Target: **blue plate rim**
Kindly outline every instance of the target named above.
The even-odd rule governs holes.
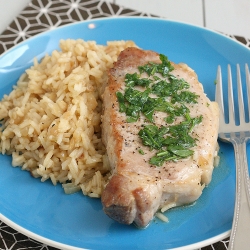
[[[235,43],[245,48],[249,49],[250,48],[237,40],[230,37],[225,34],[219,32],[208,28],[199,26],[184,22],[168,19],[153,17],[135,16],[137,17],[125,16],[113,16],[111,17],[105,17],[88,20],[81,21],[64,25],[51,30],[46,31],[35,35],[17,44],[4,52],[0,56],[0,58],[4,56],[8,53],[20,46],[32,40],[40,37],[49,33],[53,33],[54,30],[63,29],[70,26],[78,25],[83,22],[84,24],[96,22],[106,21],[111,19],[115,19],[119,20],[124,19],[124,20],[131,19],[139,20],[140,19],[160,21],[168,22],[172,22],[177,24],[186,25],[184,26],[199,28],[197,29],[208,31],[217,35],[224,37],[230,41]],[[5,223],[14,229],[23,234],[34,239],[54,247],[63,247],[63,249],[76,250],[81,249],[85,248],[80,248],[68,245],[58,242],[49,239],[34,233],[20,226],[6,217],[0,212],[0,219]],[[229,236],[230,230],[218,235],[202,241],[200,242],[185,246],[176,248],[173,249],[177,250],[190,250],[195,248],[202,247],[212,244]]]
[[[104,17],[87,20],[80,21],[73,23],[66,24],[37,34],[31,37],[30,37],[23,41],[17,44],[5,51],[0,55],[0,58],[5,55],[5,54],[10,52],[18,47],[23,45],[25,43],[37,38],[38,37],[51,33],[55,30],[58,30],[66,28],[66,27],[78,25],[82,23],[92,23],[96,21],[98,22],[107,20],[116,19],[137,19],[152,20],[159,21],[170,22],[196,28],[201,30],[205,30],[225,38],[231,41],[232,42],[236,43],[241,46],[250,50],[250,48],[246,45],[235,39],[225,34],[207,27],[204,27],[197,25],[185,22],[175,20],[171,19],[167,19],[160,17],[155,17],[135,16],[112,16],[110,17]]]
[[[49,239],[32,232],[32,231],[28,230],[12,221],[0,213],[0,220],[2,221],[9,226],[19,232],[31,238],[47,245],[61,249],[68,250],[88,250],[85,248],[81,248],[72,246],[58,242]],[[180,247],[169,249],[170,250],[192,250],[210,245],[215,243],[229,236],[231,230],[230,230],[210,238],[196,243]]]

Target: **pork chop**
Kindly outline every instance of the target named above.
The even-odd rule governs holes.
[[[212,175],[214,158],[217,152],[218,118],[218,104],[210,101],[206,96],[195,72],[185,64],[175,64],[170,61],[170,72],[166,74],[167,78],[180,79],[189,84],[189,91],[195,94],[196,100],[184,104],[189,110],[184,116],[200,120],[190,131],[194,143],[191,148],[178,151],[172,160],[157,161],[164,150],[148,145],[147,140],[143,142],[143,128],[153,126],[159,129],[177,125],[186,120],[179,114],[171,121],[167,119],[172,117],[169,112],[164,112],[155,109],[151,118],[146,116],[144,112],[139,112],[140,116],[136,118],[130,115],[121,109],[122,102],[118,97],[118,92],[123,98],[129,85],[127,74],[138,77],[152,80],[150,84],[160,81],[166,77],[159,73],[150,72],[150,77],[145,70],[139,71],[139,66],[145,65],[154,66],[162,63],[160,55],[152,51],[146,51],[135,48],[126,48],[120,55],[114,66],[109,72],[109,81],[103,95],[103,114],[102,118],[103,130],[103,141],[107,149],[107,153],[112,170],[112,175],[101,196],[104,211],[108,216],[121,223],[128,224],[134,223],[139,227],[146,227],[154,217],[155,213],[160,209],[166,206],[178,206],[191,203],[199,198],[205,185],[209,184]],[[143,84],[139,86],[133,86],[134,90],[143,92],[151,87]],[[157,97],[157,93],[152,91],[147,95],[152,99]],[[160,99],[169,101],[172,108],[171,96]],[[160,137],[167,139],[167,130]],[[182,152],[189,152],[186,156],[182,157]],[[181,108],[178,102],[174,104]],[[166,144],[164,149],[169,150]]]

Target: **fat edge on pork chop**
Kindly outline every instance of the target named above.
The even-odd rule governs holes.
[[[104,212],[113,219],[124,224],[134,223],[139,227],[146,227],[154,217],[155,213],[160,209],[166,206],[178,206],[191,203],[199,198],[205,185],[210,183],[214,165],[214,158],[217,154],[218,118],[219,114],[217,103],[210,101],[206,96],[195,72],[185,64],[175,64],[167,60],[167,58],[152,51],[146,51],[136,48],[126,48],[119,56],[117,61],[109,72],[109,81],[103,95],[103,114],[102,118],[103,134],[103,141],[106,147],[108,157],[112,170],[112,175],[104,190],[101,198]]]

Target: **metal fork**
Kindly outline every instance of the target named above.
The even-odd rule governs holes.
[[[216,93],[215,98],[219,105],[220,113],[219,137],[222,141],[231,142],[233,145],[235,154],[236,172],[236,192],[234,216],[230,238],[229,246],[228,250],[250,250],[250,193],[249,176],[246,149],[247,142],[250,138],[250,121],[246,123],[243,95],[240,67],[241,66],[237,65],[237,81],[238,103],[238,112],[235,112],[233,88],[231,69],[230,65],[228,65],[228,112],[229,122],[225,122],[225,117],[223,97],[221,66],[218,67],[216,85]],[[248,99],[247,101],[249,113],[249,120],[250,118],[250,78],[248,64],[245,65],[246,77],[246,86]],[[236,124],[235,119],[235,114],[239,113],[239,125]]]

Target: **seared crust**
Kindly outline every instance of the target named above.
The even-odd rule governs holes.
[[[104,209],[105,213],[117,221],[124,224],[131,224],[133,221],[136,215],[136,208],[135,199],[132,193],[128,192],[129,188],[129,182],[127,178],[121,175],[114,175],[113,177],[106,188],[106,190],[102,196],[102,201],[105,205]],[[112,196],[109,194],[113,194]],[[123,216],[120,215],[122,214]]]
[[[134,123],[127,123],[125,114],[119,112],[119,106],[116,95],[117,91],[123,92],[125,87],[124,78],[127,73],[131,73],[138,72],[138,65],[144,65],[148,62],[160,62],[158,54],[152,51],[145,51],[135,48],[128,48],[122,52],[114,66],[109,72],[109,83],[104,92],[103,99],[103,141],[107,148],[107,153],[112,169],[113,174],[102,195],[102,202],[105,213],[112,218],[120,223],[129,224],[133,222],[140,227],[145,227],[152,219],[156,211],[165,205],[172,203],[179,205],[190,203],[198,199],[202,192],[203,187],[202,183],[208,184],[210,182],[213,169],[213,160],[216,149],[218,125],[218,109],[217,104],[210,101],[203,92],[202,86],[198,81],[197,76],[193,70],[183,64],[172,64],[176,69],[172,72],[178,77],[183,78],[190,83],[192,91],[200,95],[198,103],[195,108],[190,108],[192,115],[203,114],[203,122],[199,129],[195,129],[194,132],[199,140],[195,149],[197,156],[175,162],[167,162],[161,167],[152,166],[147,162],[154,153],[140,143],[141,142],[137,135],[141,127],[144,122],[143,118]],[[142,148],[146,155],[140,155],[137,148]],[[159,122],[156,117],[156,122]]]

